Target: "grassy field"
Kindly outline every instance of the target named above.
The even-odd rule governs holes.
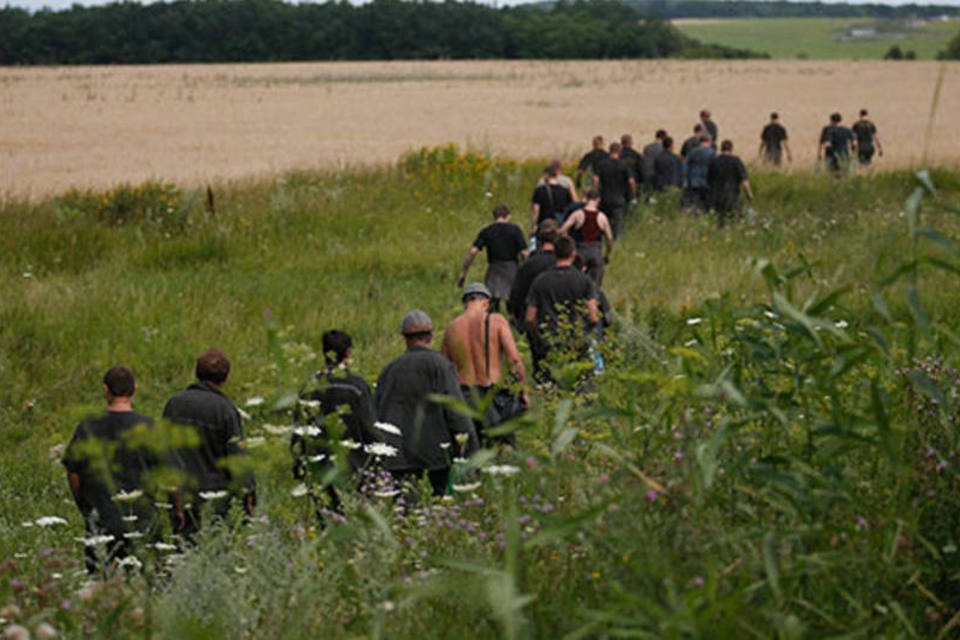
[[[761,131],[771,111],[778,111],[790,134],[796,172],[811,171],[821,129],[831,112],[840,111],[850,123],[860,108],[868,108],[880,131],[886,154],[877,163],[884,168],[911,168],[921,164],[932,96],[941,65],[929,62],[895,64],[876,61],[636,61],[501,61],[122,66],[0,69],[0,198],[42,198],[78,185],[106,189],[121,181],[139,182],[160,177],[191,187],[218,180],[241,179],[303,169],[333,170],[390,165],[403,153],[420,146],[456,143],[462,148],[523,158],[580,157],[596,133],[611,141],[628,132],[643,145],[662,127],[680,141],[690,134],[700,108],[711,108],[722,137],[731,139],[746,159],[755,157]],[[947,65],[935,130],[952,131],[948,114],[960,112],[960,64]],[[933,135],[928,158],[939,166],[955,166],[960,158],[956,135]]]
[[[369,379],[402,350],[398,322],[407,309],[422,307],[441,325],[458,313],[455,275],[463,253],[497,201],[507,202],[524,222],[529,192],[540,166],[443,149],[420,152],[389,169],[351,172],[299,172],[272,179],[215,183],[216,214],[203,213],[203,193],[168,186],[5,204],[0,216],[0,463],[0,624],[52,625],[65,636],[193,638],[448,637],[951,637],[960,622],[960,486],[957,423],[957,287],[960,175],[935,172],[936,196],[905,171],[837,181],[822,175],[756,174],[758,221],[719,231],[709,220],[681,216],[670,197],[635,213],[613,255],[605,287],[618,315],[597,396],[537,392],[516,452],[501,452],[497,461],[520,469],[513,477],[482,474],[481,488],[403,517],[385,500],[349,500],[346,523],[317,530],[305,499],[293,496],[285,438],[267,428],[292,419],[279,402],[315,369],[319,335],[340,326],[355,337],[358,370]],[[212,532],[168,571],[138,573],[97,586],[86,585],[79,563],[81,526],[56,457],[81,413],[99,403],[99,378],[109,364],[129,363],[140,376],[137,408],[156,416],[169,395],[189,382],[194,355],[215,343],[235,364],[226,391],[238,401],[265,396],[246,426],[259,476],[260,518],[251,524]],[[43,516],[64,517],[66,525],[27,526]]]
[[[702,41],[768,53],[774,58],[783,59],[805,58],[819,60],[879,60],[895,43],[904,51],[913,50],[919,60],[933,60],[960,28],[956,22],[929,23],[918,29],[908,29],[895,22],[877,22],[869,19],[837,18],[772,18],[757,19],[677,20],[674,24],[683,32]],[[876,37],[853,40],[841,40],[849,28],[880,26]]]

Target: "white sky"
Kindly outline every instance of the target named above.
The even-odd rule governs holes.
[[[65,9],[74,4],[79,4],[87,6],[106,4],[112,0],[0,0],[5,5],[35,10],[45,7],[53,9]],[[921,5],[941,5],[960,6],[960,0],[941,0],[932,2],[919,0],[889,0],[880,4],[898,5],[915,3]],[[531,0],[487,0],[483,3],[500,6],[524,4]],[[874,0],[846,0],[852,4],[860,4],[872,2]],[[834,0],[824,0],[830,3]]]

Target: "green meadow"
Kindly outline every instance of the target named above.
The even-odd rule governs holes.
[[[607,366],[591,393],[575,397],[567,387],[533,390],[530,414],[516,423],[517,449],[483,453],[471,462],[480,486],[402,513],[389,498],[360,499],[337,477],[347,498],[345,521],[318,528],[307,498],[297,496],[282,426],[291,424],[290,397],[317,368],[320,333],[336,326],[354,335],[357,370],[372,383],[382,366],[401,353],[400,317],[421,307],[441,326],[458,312],[457,272],[464,253],[496,203],[506,202],[526,229],[529,197],[542,163],[493,158],[445,147],[415,152],[391,167],[339,173],[292,173],[279,178],[212,184],[213,207],[204,193],[170,185],[122,186],[105,193],[75,192],[44,201],[3,203],[0,214],[0,515],[0,629],[20,624],[40,638],[49,624],[63,637],[247,638],[799,638],[954,637],[960,627],[960,378],[957,374],[960,174],[894,172],[845,178],[756,172],[757,218],[721,230],[709,219],[678,212],[674,193],[633,211],[604,281],[616,317],[605,347]],[[100,377],[110,364],[129,364],[140,378],[135,407],[156,417],[170,395],[190,382],[194,356],[211,345],[225,350],[234,362],[225,390],[243,407],[254,396],[245,428],[258,479],[258,518],[210,529],[184,554],[144,550],[142,567],[102,583],[89,583],[81,565],[82,526],[57,457],[80,416],[101,404]]]
[[[705,42],[763,52],[774,58],[843,59],[880,60],[892,45],[897,45],[904,51],[913,50],[918,59],[930,60],[936,58],[938,52],[944,50],[959,28],[956,22],[933,22],[911,30],[898,21],[873,20],[865,18],[759,18],[755,19],[722,19],[711,21],[685,23],[681,21],[675,25],[684,33]],[[852,27],[876,28],[877,35],[848,41],[840,39]]]

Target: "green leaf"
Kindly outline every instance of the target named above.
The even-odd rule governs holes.
[[[893,323],[894,321],[882,293],[876,291],[873,295],[871,300],[874,308],[888,323]]]
[[[568,428],[563,430],[551,444],[551,452],[554,456],[561,451],[574,441],[579,431],[577,428]]]
[[[767,578],[768,583],[773,593],[778,606],[782,604],[783,595],[781,590],[780,577],[781,578],[774,536],[773,532],[765,532],[762,544],[762,553],[764,568]]]
[[[960,255],[960,251],[952,241],[940,232],[931,228],[923,228],[918,231],[919,236],[932,242],[952,256],[956,256]]]
[[[877,427],[878,435],[881,447],[885,454],[891,466],[898,467],[898,448],[891,427],[888,413],[886,409],[883,391],[874,379],[871,383],[871,406]]]
[[[907,302],[910,313],[918,330],[926,336],[930,336],[930,322],[929,318],[923,309],[920,301],[918,289],[914,286],[910,286],[907,292]]]
[[[908,234],[911,239],[916,237],[920,208],[924,195],[924,191],[922,187],[917,187],[911,195],[907,198],[905,208],[907,217],[908,229]]]
[[[925,188],[929,191],[931,195],[937,196],[937,190],[932,180],[929,170],[925,169],[921,169],[916,173],[916,177]]]
[[[814,320],[795,307],[783,296],[778,292],[774,294],[774,306],[779,312],[800,324],[805,330],[811,338],[818,346],[822,346],[822,341],[816,331]]]

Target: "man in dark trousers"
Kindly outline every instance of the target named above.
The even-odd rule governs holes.
[[[692,213],[706,212],[710,205],[709,194],[708,173],[710,165],[716,154],[712,146],[710,136],[705,134],[701,136],[699,146],[687,155],[684,166],[684,171],[686,178],[686,186],[683,196],[685,208]]]
[[[560,168],[558,164],[552,163],[544,169],[543,178],[533,192],[531,208],[531,222],[530,233],[534,234],[541,221],[551,219],[556,220],[558,224],[563,224],[561,219],[569,205],[573,202],[571,185],[565,185],[560,182],[558,173]]]
[[[657,158],[664,151],[663,141],[667,136],[666,130],[660,129],[655,132],[654,140],[646,145],[643,150],[642,178],[644,191],[649,194],[655,190],[655,163]]]
[[[584,206],[571,214],[560,230],[560,235],[570,235],[575,238],[577,253],[581,259],[584,270],[597,286],[601,288],[605,267],[609,262],[614,242],[612,231],[607,217],[599,208],[601,196],[594,190],[588,190],[585,196],[586,202]]]
[[[706,131],[702,124],[698,122],[694,125],[692,135],[682,142],[680,153],[681,158],[685,160],[691,151],[700,146],[702,138]]]
[[[401,445],[396,454],[383,460],[384,468],[390,472],[398,482],[417,481],[426,474],[436,496],[445,495],[453,457],[470,457],[478,448],[478,439],[472,420],[454,409],[432,400],[430,396],[445,396],[460,402],[465,402],[454,365],[440,353],[429,348],[433,335],[433,322],[425,312],[416,310],[408,313],[402,320],[401,329],[407,348],[406,352],[389,363],[380,374],[376,388],[375,405],[379,421],[390,425],[401,433]]]
[[[719,138],[718,125],[712,119],[712,115],[710,109],[702,109],[699,114],[700,122],[704,128],[705,132],[711,136],[711,146],[716,150]]]
[[[598,164],[596,173],[594,177],[594,188],[599,191],[601,198],[601,208],[607,215],[610,220],[614,236],[617,239],[622,231],[627,208],[628,200],[633,201],[637,200],[637,184],[625,162],[619,156],[622,147],[619,143],[615,142],[610,145],[609,155]]]
[[[86,567],[90,573],[109,568],[107,564],[133,554],[138,540],[143,543],[156,540],[164,527],[153,503],[168,500],[158,494],[156,480],[150,474],[159,468],[163,453],[159,442],[151,442],[151,435],[154,431],[153,420],[134,411],[131,402],[136,389],[133,372],[125,366],[110,367],[103,378],[103,391],[107,406],[104,414],[87,418],[79,424],[64,454],[62,462],[67,470],[69,486],[84,521],[86,535],[85,546]]]
[[[763,129],[761,133],[761,140],[758,154],[765,162],[776,167],[781,165],[784,153],[786,152],[787,161],[792,161],[791,153],[789,148],[787,131],[780,122],[778,113],[774,112],[770,114],[770,121]]]
[[[493,295],[491,306],[494,310],[499,310],[500,299],[506,300],[508,296],[520,262],[527,254],[526,240],[520,227],[510,222],[510,211],[506,205],[500,203],[492,212],[494,222],[480,231],[466,255],[457,283],[457,287],[463,287],[469,270],[476,255],[483,249],[487,250],[488,267],[485,279],[485,283]]]
[[[370,444],[382,441],[382,435],[375,430],[375,416],[370,386],[360,377],[350,372],[349,366],[352,355],[352,337],[344,331],[333,330],[323,333],[322,342],[325,368],[316,373],[312,387],[301,392],[298,407],[297,426],[292,437],[290,446],[294,459],[294,477],[304,482],[314,502],[321,521],[325,507],[338,512],[341,501],[331,483],[336,466],[332,457],[334,452],[331,439],[350,443],[347,453],[347,461],[352,472],[356,474],[368,466]]]
[[[620,139],[621,147],[620,157],[627,165],[630,169],[631,173],[638,184],[642,184],[643,174],[643,156],[634,148],[632,135],[628,134],[623,134]]]
[[[595,175],[600,161],[607,157],[607,153],[604,149],[604,139],[602,135],[596,135],[592,141],[592,149],[583,156],[578,164],[575,182],[578,189],[582,189],[582,179],[585,174],[589,173]],[[590,183],[592,185],[592,177]]]
[[[655,179],[655,190],[660,193],[668,188],[682,188],[683,184],[683,163],[681,159],[674,151],[674,141],[672,137],[667,136],[662,140],[663,150],[656,158],[654,167]]]
[[[535,278],[543,272],[553,267],[555,263],[554,244],[558,235],[558,226],[554,220],[546,220],[540,223],[537,234],[538,249],[527,258],[520,267],[511,290],[507,307],[511,318],[515,325],[520,331],[525,332],[526,299],[531,285]]]
[[[195,437],[195,443],[179,451],[180,464],[185,477],[182,491],[186,520],[184,532],[189,535],[201,526],[201,516],[209,509],[216,518],[226,516],[233,502],[241,503],[247,516],[252,516],[256,502],[255,481],[252,472],[235,473],[237,467],[242,465],[245,452],[242,443],[244,436],[241,417],[237,407],[221,390],[230,373],[230,361],[224,353],[216,349],[210,349],[198,356],[195,367],[196,381],[170,398],[163,411],[163,418],[174,424],[189,427]]]
[[[830,124],[822,128],[818,150],[818,160],[825,157],[829,168],[835,176],[840,177],[849,167],[850,146],[853,140],[853,134],[851,130],[841,124],[842,118],[841,113],[833,113],[830,117]]]
[[[717,216],[718,226],[723,227],[740,212],[740,195],[741,189],[748,199],[752,202],[753,196],[746,168],[740,158],[733,154],[733,143],[729,140],[724,140],[721,145],[721,153],[712,160],[709,167],[707,179],[712,206]]]
[[[598,308],[596,288],[592,280],[573,265],[576,255],[574,240],[566,236],[559,236],[555,247],[556,263],[554,267],[538,276],[531,286],[527,301],[526,320],[531,346],[535,376],[541,382],[553,381],[547,361],[551,353],[558,352],[562,355],[580,361],[589,362],[589,355],[591,330],[600,320]]]
[[[861,109],[859,113],[859,119],[852,125],[852,131],[855,137],[855,143],[859,164],[863,167],[868,167],[871,163],[875,153],[882,158],[883,154],[883,148],[874,123],[869,119],[869,115],[867,109]]]

